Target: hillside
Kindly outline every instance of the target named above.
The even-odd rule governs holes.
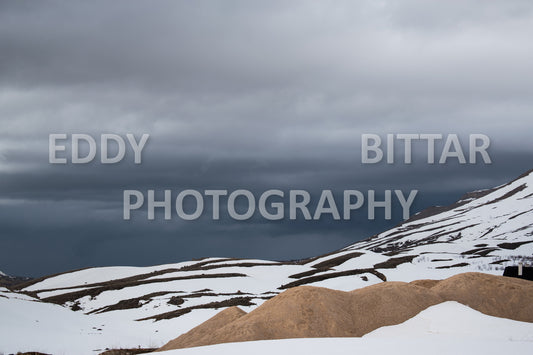
[[[341,291],[350,291],[386,281],[410,282],[421,279],[443,280],[459,273],[474,272],[502,275],[504,267],[522,261],[527,263],[533,261],[533,173],[530,171],[507,184],[491,189],[466,194],[463,199],[450,206],[427,209],[394,228],[326,255],[298,261],[284,262],[216,257],[179,263],[146,267],[109,267],[84,269],[36,279],[13,286],[10,292],[23,298],[18,304],[32,300],[44,305],[58,305],[86,319],[96,329],[92,337],[106,336],[113,331],[107,329],[107,324],[119,324],[138,336],[132,346],[159,346],[205,321],[223,309],[236,305],[248,313],[285,290],[301,285],[325,287]],[[11,321],[3,317],[2,324]],[[16,333],[16,329],[11,327],[9,332]],[[4,302],[3,307],[9,307],[9,303]],[[22,304],[19,312],[24,312]]]

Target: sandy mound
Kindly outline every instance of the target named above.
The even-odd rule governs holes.
[[[437,285],[440,281],[440,280],[423,279],[421,280],[417,280],[410,282],[410,284],[423,287],[430,288],[431,288]]]
[[[271,299],[248,314],[235,307],[226,310],[197,327],[166,344],[161,350],[166,350],[222,343],[258,340],[311,337],[358,337],[384,326],[402,323],[430,306],[449,300],[457,301],[489,315],[524,321],[533,322],[533,282],[518,279],[475,273],[467,273],[452,277],[443,281],[421,280],[410,283],[396,282],[385,282],[349,292],[338,291],[324,288],[305,286],[292,288]]]
[[[220,312],[216,315],[183,335],[169,342],[159,349],[157,351],[161,351],[194,346],[189,344],[195,344],[199,339],[208,338],[213,332],[234,321],[247,314],[246,312],[237,307],[230,307]]]
[[[431,289],[440,295],[445,299],[456,301],[488,315],[522,321],[529,322],[533,322],[533,282],[521,279],[477,273],[463,273],[449,278],[440,282]]]
[[[390,282],[371,286],[360,290],[346,292],[307,286],[292,288],[275,297],[248,314],[218,329],[213,328],[197,337],[193,335],[199,327],[203,327],[205,323],[175,339],[160,349],[165,350],[222,343],[257,340],[310,337],[348,337],[361,336],[384,325],[391,325],[403,322],[430,306],[443,302],[442,298],[426,288],[399,282]],[[206,322],[211,324],[218,315]]]

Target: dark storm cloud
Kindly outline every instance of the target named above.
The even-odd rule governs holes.
[[[129,222],[122,221],[122,189],[248,189],[258,194],[269,188],[308,189],[316,197],[321,190],[420,189],[413,210],[419,210],[433,204],[449,204],[466,191],[499,185],[531,168],[533,143],[530,139],[533,87],[532,5],[527,1],[486,1],[428,2],[394,1],[295,1],[158,1],[25,2],[4,0],[0,5],[0,136],[0,270],[10,273],[38,274],[91,265],[135,264],[144,265],[215,255],[280,259],[303,257],[329,251],[381,231],[400,221],[398,210],[392,221],[359,219],[347,222],[293,222],[266,223],[258,217],[246,222],[200,220],[189,224],[179,220],[150,222],[142,218]],[[484,133],[491,137],[493,165],[462,166],[453,162],[444,166],[424,164],[424,146],[414,146],[418,159],[413,165],[361,165],[361,133],[458,133],[466,143],[469,133]],[[97,162],[83,166],[48,165],[48,137],[49,133],[88,133],[98,139],[101,133],[151,135],[140,166],[131,164],[131,151],[121,164],[103,166]],[[31,266],[29,260],[39,261],[40,271]]]
[[[186,157],[176,160],[171,157],[157,160],[142,166],[110,166],[100,167],[96,165],[78,166],[45,166],[41,169],[21,172],[4,173],[0,192],[6,197],[17,199],[28,199],[40,197],[44,199],[66,199],[70,196],[90,200],[109,200],[109,192],[125,188],[167,188],[178,189],[193,188],[197,189],[223,187],[234,188],[251,186],[263,189],[275,187],[309,188],[328,187],[386,186],[392,182],[397,186],[422,185],[428,181],[427,176],[454,176],[461,180],[486,171],[486,188],[492,183],[501,183],[501,179],[519,174],[530,163],[531,155],[523,153],[503,153],[491,156],[496,161],[491,165],[466,166],[456,163],[428,166],[422,163],[410,165],[399,163],[392,166],[384,164],[370,165],[363,165],[357,162],[358,158],[354,153],[353,159],[330,161],[319,158],[313,159],[302,159],[297,161],[281,158],[269,161],[264,161],[249,159],[225,159],[209,161],[204,157]],[[440,188],[453,190],[465,186],[444,178]],[[391,180],[389,174],[395,172],[395,179]],[[92,196],[83,196],[84,190]]]

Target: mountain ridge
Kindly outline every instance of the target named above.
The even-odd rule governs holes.
[[[531,170],[512,181],[494,188],[468,193],[460,200],[438,213],[416,216],[391,229],[327,254],[300,260],[284,262],[266,260],[213,257],[177,263],[143,267],[111,267],[87,268],[48,276],[11,286],[11,290],[0,291],[1,299],[20,302],[30,301],[45,305],[56,305],[79,316],[104,335],[109,333],[110,324],[119,324],[134,334],[163,343],[193,328],[214,315],[220,310],[238,306],[248,313],[285,290],[298,286],[319,286],[341,291],[351,291],[387,281],[411,282],[422,279],[442,280],[461,273],[478,272],[502,276],[505,267],[521,262],[533,263],[533,171]]]

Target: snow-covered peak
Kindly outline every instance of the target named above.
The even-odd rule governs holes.
[[[450,206],[423,211],[399,226],[379,234],[369,239],[354,244],[345,249],[363,249],[381,253],[388,252],[419,254],[424,252],[457,253],[463,253],[481,256],[491,255],[504,257],[511,250],[523,248],[521,255],[532,256],[531,244],[533,240],[533,171],[529,171],[511,182],[492,189],[473,192]]]

